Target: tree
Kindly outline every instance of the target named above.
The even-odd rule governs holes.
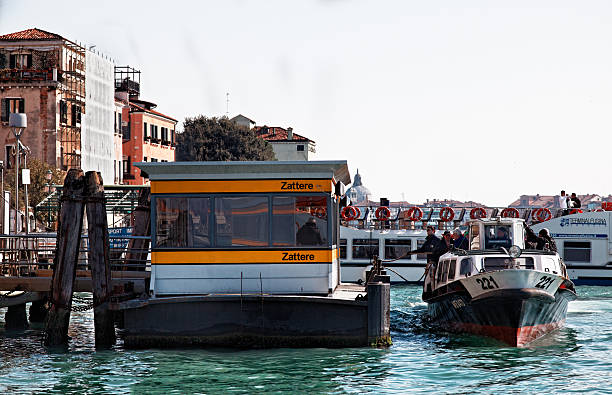
[[[261,138],[253,131],[238,125],[226,117],[218,118],[214,117],[210,118],[200,115],[193,118],[187,118],[184,123],[184,131],[176,135],[176,155],[177,161],[256,161],[275,160],[274,153],[270,144]]]
[[[51,166],[44,162],[32,157],[28,157],[27,162],[27,166],[30,170],[30,183],[28,186],[28,202],[30,207],[35,207],[51,193],[45,189],[45,184],[58,185],[63,184],[66,173]],[[15,169],[4,169],[4,190],[10,191],[11,195],[10,203],[10,207],[14,209],[15,199]],[[49,214],[45,212],[38,213],[37,220],[47,224],[50,218],[53,223],[56,219],[57,215],[56,210]],[[21,175],[20,173],[19,198],[19,210],[24,210],[25,206],[25,190],[21,182]],[[51,180],[47,181],[46,177],[49,170],[51,171]]]

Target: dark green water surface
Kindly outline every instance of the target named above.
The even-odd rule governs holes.
[[[426,324],[426,306],[420,299],[420,288],[415,286],[392,286],[392,328],[393,346],[388,349],[282,349],[245,351],[229,350],[173,349],[125,350],[120,343],[110,351],[96,351],[93,347],[93,312],[73,313],[70,331],[71,341],[67,351],[46,350],[41,344],[42,336],[40,327],[23,332],[7,332],[0,329],[0,394],[11,393],[147,393],[336,393],[529,393],[538,394],[561,393],[612,393],[612,287],[578,287],[579,299],[570,303],[566,326],[523,349],[509,348],[494,341],[472,336],[433,332]]]

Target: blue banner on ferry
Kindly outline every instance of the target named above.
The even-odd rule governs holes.
[[[608,237],[608,235],[606,234],[578,234],[558,233],[553,233],[550,235],[554,238],[577,238],[598,239],[604,239]]]
[[[131,236],[133,229],[133,227],[118,227],[114,228],[108,228],[109,234],[110,249],[123,249],[127,247],[129,240],[124,237]]]
[[[605,218],[562,218],[560,224],[561,227],[570,226],[606,226],[607,224]]]

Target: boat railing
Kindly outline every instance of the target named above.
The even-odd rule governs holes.
[[[600,208],[594,209],[581,208],[573,209],[567,209],[551,207],[524,207],[520,206],[510,207],[438,206],[434,207],[422,206],[392,206],[388,207],[390,215],[386,218],[377,217],[376,213],[379,206],[370,205],[366,206],[355,205],[359,209],[360,215],[354,219],[341,218],[341,225],[363,229],[398,229],[417,230],[424,229],[430,225],[440,230],[448,230],[463,226],[470,220],[479,218],[486,219],[501,217],[522,218],[527,224],[534,224],[547,221],[553,218],[557,218],[562,216],[587,212],[604,211]]]
[[[32,234],[0,235],[0,275],[17,277],[48,276],[53,268],[56,260],[57,235],[53,233],[36,233]],[[109,235],[109,259],[112,271],[150,271],[150,236]],[[88,236],[82,234],[77,263],[77,270],[91,270],[88,261],[89,243]]]

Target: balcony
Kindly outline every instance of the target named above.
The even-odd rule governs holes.
[[[53,70],[49,69],[48,70],[26,69],[0,69],[0,83],[5,82],[31,82],[54,81],[61,81],[61,72],[56,72],[56,79],[54,79]]]

